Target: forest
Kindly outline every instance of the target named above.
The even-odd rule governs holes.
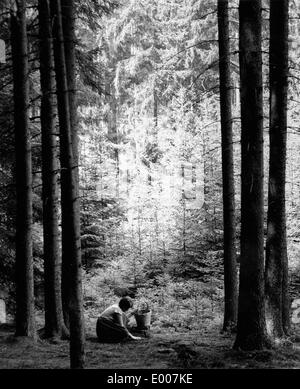
[[[300,64],[300,1],[291,0],[1,0],[0,9],[0,369],[113,369],[176,368],[215,369],[300,368]],[[151,323],[138,341],[112,344],[98,342],[96,335],[96,321],[101,312],[124,296],[131,297],[136,308],[146,306],[151,315]]]

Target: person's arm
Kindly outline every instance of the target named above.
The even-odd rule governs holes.
[[[127,328],[126,330],[128,337],[132,339],[133,340],[140,340],[143,338],[135,336],[131,334],[128,330]]]
[[[122,315],[118,313],[115,313],[115,316],[117,324],[118,324],[125,329],[126,332],[128,337],[134,340],[140,340],[141,338],[142,337],[137,337],[131,334],[128,330],[124,324]]]
[[[133,309],[128,315],[127,313],[127,318],[129,318],[137,313],[138,309]]]

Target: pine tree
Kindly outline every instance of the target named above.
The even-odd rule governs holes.
[[[70,126],[73,154],[74,162],[74,166],[73,170],[77,181],[79,181],[78,164],[78,143],[77,124],[76,101],[75,70],[75,44],[74,39],[75,17],[73,9],[72,1],[66,0],[61,0],[62,23],[63,35],[63,41],[66,72],[69,107]],[[68,239],[65,240],[62,236],[62,295],[64,319],[67,326],[69,327],[68,303],[69,299],[69,278]],[[77,191],[76,196],[78,200],[75,205],[79,208],[79,194]],[[79,210],[78,208],[75,215],[79,215]]]
[[[14,108],[15,136],[16,172],[16,193],[17,199],[16,220],[16,336],[21,336],[36,337],[34,313],[34,289],[33,268],[32,245],[32,172],[31,149],[31,141],[29,125],[29,96],[27,30],[25,8],[25,1],[19,0],[16,3],[17,8],[16,12],[12,11],[11,16],[11,43],[12,47]]]
[[[41,117],[42,151],[43,213],[44,256],[44,274],[45,316],[45,336],[50,337],[61,336],[64,328],[62,312],[61,291],[61,277],[59,245],[58,216],[58,172],[57,149],[58,145],[56,141],[55,128],[55,117],[54,96],[55,84],[53,68],[54,66],[53,59],[52,32],[49,0],[39,0],[39,26],[40,48],[40,79],[42,95],[41,100]]]
[[[263,109],[262,86],[261,19],[261,0],[240,0],[239,7],[239,49],[240,71],[241,105],[241,124],[242,128],[241,139],[241,156],[242,160],[241,173],[241,239],[240,276],[238,310],[237,335],[234,347],[246,350],[261,349],[268,345],[265,320],[264,275],[264,210],[263,187]]]
[[[286,170],[287,117],[288,64],[288,14],[289,0],[271,0],[270,5],[270,76],[270,147],[269,170],[268,215],[268,222],[266,252],[266,270],[265,274],[266,282],[267,308],[267,321],[271,334],[275,337],[281,337],[289,332],[289,308],[290,304],[288,294],[288,262],[287,253],[286,230],[285,192]]]
[[[221,122],[222,148],[222,164],[223,186],[223,208],[224,252],[224,288],[225,300],[223,329],[226,330],[235,327],[237,318],[237,268],[236,257],[235,234],[235,213],[233,155],[232,115],[231,108],[231,91],[230,68],[229,27],[228,4],[228,0],[218,0],[219,61],[220,83],[220,100]]]
[[[70,108],[70,98],[68,84],[74,85],[74,80],[70,81],[67,75],[69,68],[66,61],[64,42],[64,38],[61,5],[60,0],[51,1],[51,11],[53,19],[54,39],[54,53],[56,82],[58,101],[58,110],[60,130],[60,153],[61,177],[62,230],[63,260],[68,261],[64,264],[68,272],[68,279],[65,279],[67,296],[67,309],[69,317],[70,335],[70,350],[71,368],[83,368],[84,364],[84,330],[81,270],[80,223],[78,189],[78,174],[76,174],[76,160],[77,154],[74,143],[72,146],[72,122],[70,118],[72,111]],[[74,64],[74,52],[72,49],[72,53],[68,53],[69,58]],[[70,3],[71,8],[74,6]],[[68,11],[73,14],[72,10]],[[74,37],[72,41],[74,45]]]

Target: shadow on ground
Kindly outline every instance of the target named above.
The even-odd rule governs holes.
[[[300,368],[300,350],[299,343],[284,345],[280,349],[252,352],[235,351],[231,349],[234,339],[232,335],[220,334],[219,328],[212,328],[206,331],[196,331],[185,333],[162,334],[152,333],[150,338],[118,344],[105,344],[99,343],[93,334],[88,334],[86,341],[86,367],[93,369],[145,369],[170,369],[174,368],[221,369],[258,368],[262,369],[283,368],[291,368],[296,369]],[[61,341],[53,342],[45,340],[32,341],[20,338],[15,338],[13,334],[14,329],[12,325],[0,325],[0,369],[37,369],[41,368],[48,369],[69,369],[69,345],[67,341]]]

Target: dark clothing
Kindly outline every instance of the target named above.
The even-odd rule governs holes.
[[[128,334],[125,328],[119,324],[112,321],[106,318],[100,316],[97,321],[96,330],[97,335],[98,339],[100,342],[111,343],[118,343],[123,341],[128,338]]]

